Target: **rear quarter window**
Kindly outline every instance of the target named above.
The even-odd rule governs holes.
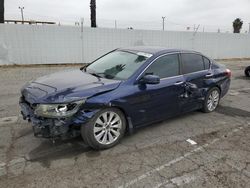
[[[204,57],[203,56],[204,66],[205,70],[209,69],[210,67],[210,60],[208,58]]]

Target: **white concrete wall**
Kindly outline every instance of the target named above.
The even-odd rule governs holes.
[[[90,62],[99,56],[109,51],[119,47],[136,46],[140,45],[163,46],[171,48],[193,49],[201,52],[215,59],[228,58],[250,58],[250,34],[203,33],[196,33],[195,36],[193,32],[157,31],[131,30],[94,28],[84,28],[82,33],[80,27],[60,26],[48,26],[22,25],[0,24],[0,65],[11,64],[49,64],[72,63]]]

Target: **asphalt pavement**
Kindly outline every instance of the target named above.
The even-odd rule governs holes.
[[[125,136],[121,143],[115,147],[104,151],[95,151],[84,145],[80,137],[65,141],[58,141],[54,143],[48,140],[34,137],[30,124],[22,119],[19,113],[18,101],[20,94],[20,89],[24,83],[37,77],[61,70],[75,68],[77,66],[29,67],[0,67],[0,74],[0,187],[100,187],[150,187],[250,187],[250,79],[244,76],[244,68],[250,65],[250,61],[219,61],[232,70],[232,81],[229,93],[221,100],[220,105],[215,112],[206,114],[199,111],[193,112],[139,129],[134,134]]]

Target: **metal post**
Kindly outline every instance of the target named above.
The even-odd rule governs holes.
[[[165,29],[165,18],[167,17],[162,17],[163,21],[163,32]]]
[[[4,15],[4,11],[5,13],[4,8],[4,0],[1,0],[0,3],[0,23],[4,23],[5,22]]]
[[[23,11],[24,7],[19,7],[19,8],[21,11],[22,23],[23,25],[24,23],[24,18]]]
[[[81,18],[81,60],[83,64],[84,62],[84,50],[83,47],[84,49],[83,41],[84,43],[83,38],[83,30],[84,30],[83,26],[84,22],[84,18]]]

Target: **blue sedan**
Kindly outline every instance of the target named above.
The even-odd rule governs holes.
[[[23,118],[31,121],[35,136],[40,137],[54,139],[65,139],[81,135],[85,143],[95,149],[104,149],[109,148],[115,145],[119,142],[126,132],[132,132],[135,128],[161,121],[170,117],[200,109],[204,112],[211,112],[215,110],[218,105],[221,98],[228,92],[230,85],[231,71],[213,60],[205,56],[198,52],[185,50],[173,49],[167,49],[159,47],[133,47],[117,49],[106,54],[89,64],[79,69],[60,72],[41,77],[26,84],[21,90],[20,105]]]

